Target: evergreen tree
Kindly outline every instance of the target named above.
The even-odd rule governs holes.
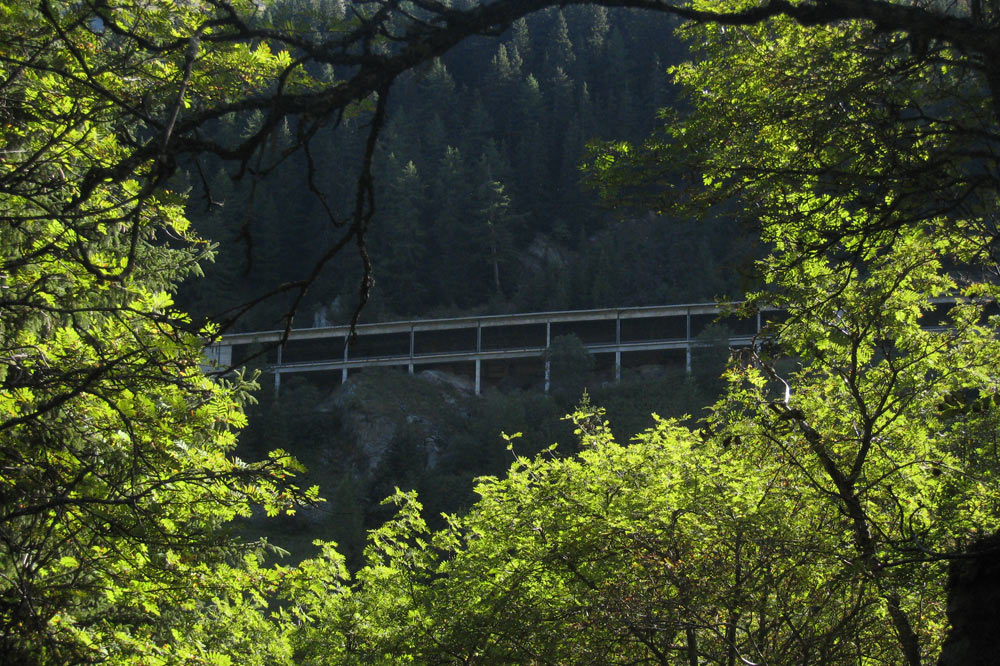
[[[522,70],[523,64],[519,51],[514,43],[500,45],[490,64],[490,73],[485,85],[489,101],[492,107],[492,111],[497,121],[497,127],[502,136],[509,136],[516,125],[516,119],[517,112],[515,98],[516,91],[523,77]],[[476,151],[482,148],[477,146],[471,148]]]
[[[516,166],[515,174],[518,199],[538,202],[537,210],[543,210],[548,198],[548,189],[546,185],[548,176],[547,166],[549,162],[548,145],[542,123],[543,121],[544,99],[538,81],[530,73],[519,85],[515,99],[516,121],[519,131],[515,134],[511,163]]]
[[[373,223],[372,254],[375,258],[375,270],[376,290],[394,313],[403,316],[415,316],[426,310],[430,296],[426,270],[428,245],[426,220],[422,214],[425,203],[424,186],[412,161],[402,165],[393,153],[387,158],[386,184],[381,190],[381,199],[384,203]]]
[[[666,107],[673,101],[670,95],[670,84],[667,72],[658,54],[654,54],[651,65],[649,69],[650,76],[649,91],[649,103],[650,107],[660,110]]]
[[[438,165],[430,189],[430,210],[435,211],[432,217],[433,247],[430,256],[434,257],[435,292],[441,304],[464,305],[474,301],[477,295],[463,271],[467,264],[471,229],[468,223],[468,217],[473,208],[470,180],[465,161],[457,148],[448,146]]]
[[[490,111],[477,90],[473,98],[467,121],[462,127],[460,148],[463,154],[474,154],[485,149],[488,144],[495,146],[492,139],[495,124]]]
[[[636,129],[630,123],[633,113],[634,100],[632,95],[631,76],[627,49],[624,37],[617,27],[611,30],[608,38],[606,52],[607,65],[604,83],[605,99],[605,108],[612,125],[618,128],[618,136],[632,136]]]
[[[562,11],[556,11],[554,22],[547,39],[547,45],[545,51],[545,56],[548,67],[569,70],[577,60],[569,32],[569,27],[565,15]]]
[[[511,84],[521,78],[521,68],[523,63],[515,44],[508,50],[507,44],[501,43],[498,47],[497,53],[493,58],[491,62],[492,74],[499,82],[506,84]]]
[[[486,244],[486,262],[489,267],[490,280],[494,294],[500,298],[504,298],[504,285],[510,279],[505,269],[514,257],[512,227],[515,219],[510,210],[510,198],[505,194],[502,182],[489,179],[490,175],[487,168],[487,180],[481,183],[477,192],[477,221],[485,226],[484,233]],[[481,163],[486,161],[483,157]]]
[[[420,136],[419,147],[419,161],[431,165],[438,163],[447,153],[448,149],[452,147],[449,142],[453,137],[449,136],[444,120],[440,113],[433,112],[423,125],[423,131]],[[413,150],[414,145],[407,150]]]
[[[600,6],[587,7],[587,15],[588,21],[587,34],[585,42],[591,61],[595,61],[603,55],[605,43],[610,27],[609,11],[606,7]]]
[[[424,119],[430,118],[434,115],[444,116],[450,114],[456,106],[458,89],[443,59],[436,59],[429,66],[426,72],[418,75],[414,113],[417,118]]]
[[[524,17],[513,22],[511,26],[513,34],[513,43],[516,47],[519,54],[525,63],[530,62],[533,55],[532,40],[527,21]]]
[[[238,212],[241,208],[237,189],[227,173],[221,169],[209,180],[205,203],[199,203],[203,213],[197,216],[197,230],[200,235],[215,246],[211,261],[203,264],[204,278],[189,281],[181,301],[188,310],[203,316],[217,315],[245,301],[250,295],[246,290],[245,261],[240,255]]]

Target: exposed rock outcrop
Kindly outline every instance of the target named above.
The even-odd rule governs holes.
[[[464,379],[443,372],[423,373],[416,377],[396,370],[371,369],[351,377],[333,396],[332,403],[341,413],[347,435],[359,448],[367,461],[367,470],[373,470],[382,463],[396,438],[403,434],[420,439],[424,442],[429,467],[433,467],[439,457],[440,442],[445,436],[447,418],[442,409],[442,405],[453,406],[473,392]]]

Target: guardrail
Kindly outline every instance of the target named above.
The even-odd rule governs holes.
[[[416,367],[449,364],[471,364],[475,393],[481,393],[484,363],[535,358],[544,359],[544,388],[549,389],[552,369],[546,355],[556,337],[572,334],[578,337],[587,351],[595,355],[613,355],[613,378],[620,381],[623,354],[635,356],[639,352],[683,350],[685,371],[692,371],[692,351],[703,343],[697,338],[711,322],[720,322],[730,330],[730,346],[749,345],[768,320],[782,316],[779,310],[766,310],[748,318],[734,315],[739,303],[699,303],[676,305],[476,316],[442,319],[402,321],[357,325],[357,338],[351,341],[349,325],[292,330],[283,344],[284,331],[267,331],[226,335],[206,350],[210,363],[218,367],[238,366],[252,348],[274,345],[266,369],[273,374],[276,392],[280,387],[282,374],[339,371],[343,383],[351,370],[379,366],[406,367],[411,374]],[[945,305],[956,301],[942,297],[934,302]]]
[[[239,364],[249,348],[276,345],[266,369],[274,374],[275,390],[280,388],[282,374],[339,371],[344,382],[350,370],[378,366],[405,366],[411,374],[416,367],[460,363],[472,363],[475,393],[481,393],[484,362],[531,358],[544,358],[554,339],[562,335],[576,335],[591,354],[614,354],[614,378],[621,379],[622,354],[647,351],[684,350],[686,370],[691,371],[692,351],[699,344],[697,337],[709,324],[721,318],[732,328],[731,345],[746,345],[760,330],[768,313],[747,319],[730,314],[736,304],[695,304],[478,316],[428,320],[417,320],[357,325],[357,339],[350,341],[350,326],[293,329],[282,346],[283,330],[226,335],[208,349],[209,362],[221,368]],[[544,388],[549,389],[551,373],[550,362],[544,361]]]

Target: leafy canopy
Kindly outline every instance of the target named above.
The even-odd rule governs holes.
[[[213,330],[199,330],[173,306],[171,292],[211,251],[189,226],[184,212],[185,198],[166,184],[170,151],[145,154],[135,148],[146,140],[167,146],[180,109],[230,97],[242,89],[268,89],[289,58],[263,45],[200,49],[214,34],[199,3],[141,3],[104,5],[4,3],[0,44],[0,193],[0,532],[0,654],[4,663],[224,663],[232,654],[270,664],[288,657],[288,646],[262,613],[274,574],[257,568],[257,550],[235,540],[223,527],[258,504],[270,513],[289,510],[313,496],[288,484],[298,465],[283,452],[251,465],[232,456],[252,381],[240,375],[214,380],[202,373],[202,346]]]
[[[335,580],[340,603],[305,601],[293,611],[318,620],[301,645],[326,640],[308,659],[378,663],[398,657],[419,662],[634,663],[924,663],[936,659],[947,628],[944,593],[947,562],[998,528],[997,357],[993,244],[997,190],[992,148],[997,136],[988,75],[945,42],[920,43],[862,24],[841,24],[807,30],[787,19],[737,29],[693,24],[684,30],[699,49],[697,59],[674,73],[689,93],[691,115],[671,117],[662,134],[641,147],[615,143],[595,151],[592,168],[607,195],[630,204],[741,210],[772,248],[759,265],[764,284],[749,305],[782,307],[761,344],[737,355],[727,375],[728,389],[705,420],[701,435],[667,422],[623,447],[612,441],[598,413],[585,410],[576,415],[585,450],[576,458],[518,459],[505,480],[483,480],[477,506],[438,532],[429,532],[411,495],[399,494],[399,517],[371,535],[367,566],[350,582],[330,556],[308,564],[320,579]],[[697,174],[694,184],[681,180],[677,165]]]
[[[774,250],[760,265],[767,285],[751,302],[788,309],[768,348],[749,352],[729,372],[730,388],[708,417],[703,438],[667,422],[624,447],[613,442],[596,411],[577,415],[585,449],[578,458],[518,460],[506,480],[483,480],[474,511],[429,534],[413,498],[401,493],[399,517],[372,534],[367,565],[351,581],[331,545],[297,570],[262,569],[255,552],[226,535],[225,524],[261,502],[268,511],[292,510],[303,494],[285,482],[296,465],[281,453],[254,465],[232,457],[247,380],[208,381],[200,370],[201,331],[173,308],[170,293],[211,251],[189,227],[174,178],[181,164],[208,153],[251,170],[278,127],[291,121],[292,148],[306,148],[317,127],[378,94],[352,212],[330,215],[342,233],[307,279],[286,287],[302,295],[328,259],[353,241],[361,251],[372,210],[370,164],[390,86],[400,73],[433,59],[470,35],[499,30],[552,1],[505,0],[458,9],[437,3],[359,3],[323,16],[322,30],[307,30],[254,2],[44,2],[0,6],[0,216],[0,652],[15,663],[289,663],[421,661],[700,662],[879,663],[920,663],[935,655],[945,625],[941,584],[945,560],[998,525],[995,446],[997,402],[993,266],[999,45],[996,3],[975,1],[953,9],[877,0],[675,6],[638,0],[602,4],[648,8],[729,26],[687,28],[702,52],[675,75],[689,89],[692,113],[642,148],[615,145],[594,160],[608,194],[635,194],[635,185],[678,188],[667,164],[687,166],[697,184],[657,204],[737,202]],[[207,140],[201,130],[243,112],[255,120],[246,134],[228,144]],[[287,604],[272,616],[265,612],[275,593]],[[315,86],[324,65],[341,77]],[[926,330],[919,323],[940,314],[942,327]],[[953,304],[945,314],[933,310],[935,297]]]

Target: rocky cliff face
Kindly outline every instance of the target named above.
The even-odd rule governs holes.
[[[938,666],[994,666],[1000,663],[1000,534],[995,534],[969,549],[968,557],[954,560],[950,567],[947,611],[951,627],[938,661]]]
[[[423,439],[428,467],[434,468],[437,443],[447,435],[449,421],[455,411],[462,412],[461,402],[472,395],[472,387],[460,378],[439,372],[427,371],[411,376],[396,370],[374,369],[357,375],[336,391],[331,401],[332,407],[340,411],[347,435],[359,449],[367,463],[366,471],[371,472],[383,462],[394,440],[406,431],[409,438]]]

